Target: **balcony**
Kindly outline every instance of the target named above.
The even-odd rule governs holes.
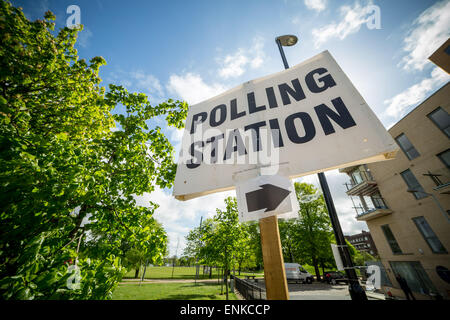
[[[441,184],[433,188],[433,189],[441,194],[450,194],[450,182],[448,183]]]
[[[372,199],[373,203],[372,207],[365,208],[361,206],[357,207],[355,207],[357,214],[356,219],[359,221],[366,221],[374,219],[388,215],[392,213],[393,212],[386,204],[383,198],[374,198]]]
[[[356,171],[351,174],[352,180],[344,184],[347,189],[346,193],[350,196],[369,196],[377,192],[378,190],[377,186],[377,182],[371,176],[370,172],[366,171]]]

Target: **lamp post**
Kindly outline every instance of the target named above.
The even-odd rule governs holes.
[[[439,201],[437,199],[434,194],[425,192],[424,191],[418,190],[408,189],[407,192],[412,193],[421,193],[432,197],[432,198],[447,221],[448,222],[450,222],[450,218],[448,214],[441,205]]]
[[[362,301],[367,300],[366,294],[360,284],[347,246],[345,240],[340,224],[332,198],[330,190],[324,172],[319,172],[318,176],[320,184],[324,197],[327,209],[332,225],[337,245],[341,250],[344,267],[349,283],[349,292],[352,300],[357,300]],[[276,38],[275,40],[278,46],[284,65],[285,69],[289,68],[283,49],[283,46],[293,46],[298,42],[298,38],[294,35],[284,35]]]

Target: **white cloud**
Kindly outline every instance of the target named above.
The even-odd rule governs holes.
[[[450,0],[445,0],[435,4],[427,9],[413,22],[412,26],[404,40],[404,45],[403,50],[408,54],[402,59],[401,64],[405,70],[423,70],[424,66],[429,63],[428,57],[450,37]]]
[[[294,17],[291,19],[291,23],[297,25],[301,23],[301,19],[298,17]]]
[[[147,74],[140,70],[139,71],[135,71],[130,73],[130,75],[135,81],[135,85],[139,88],[148,90],[151,93],[155,92],[159,97],[163,96],[164,92],[159,80],[154,76],[151,74]]]
[[[125,71],[121,69],[117,69],[110,72],[107,77],[107,80],[118,85],[121,85],[131,92],[141,92],[147,95],[149,100],[153,104],[157,104],[161,102],[166,99],[164,89],[160,82],[158,78],[153,75],[142,70],[132,71]]]
[[[90,29],[84,26],[83,30],[79,32],[78,31],[77,40],[77,44],[84,48],[88,47],[89,43],[89,39],[93,36],[93,34]]]
[[[253,43],[251,49],[250,49],[252,53],[252,57],[250,60],[250,64],[251,68],[255,69],[259,67],[263,64],[265,57],[263,47],[264,49],[264,41],[262,37],[256,37],[253,39]]]
[[[168,131],[168,135],[175,151],[175,157],[174,159],[175,163],[178,163],[179,157],[179,151],[181,150],[183,134],[184,133],[184,129],[178,129],[174,127],[167,127]]]
[[[304,3],[308,9],[317,11],[318,12],[319,12],[325,9],[327,1],[325,0],[304,0]]]
[[[341,22],[329,24],[317,29],[316,28],[312,30],[312,34],[315,40],[315,47],[317,48],[324,43],[331,39],[336,38],[343,40],[349,35],[358,32],[363,24],[365,24],[373,18],[368,15],[373,13],[373,5],[369,4],[365,6],[361,6],[359,2],[357,2],[351,7],[346,5],[339,8],[341,18]]]
[[[227,87],[223,85],[218,83],[208,84],[205,83],[200,75],[192,73],[187,73],[183,75],[171,75],[167,87],[167,89],[170,93],[178,95],[179,97],[187,102],[191,105],[202,101],[212,97],[226,91]]]
[[[235,191],[231,191],[214,194],[186,201],[178,201],[169,193],[157,187],[152,193],[146,193],[141,196],[135,196],[137,205],[144,206],[148,206],[150,201],[157,203],[160,207],[155,212],[154,217],[162,224],[169,236],[169,247],[171,256],[175,253],[178,238],[180,242],[178,250],[178,255],[180,256],[185,245],[184,239],[190,230],[197,227],[202,216],[204,220],[213,216],[216,212],[216,208],[225,209],[224,199],[229,196],[235,196]]]
[[[179,129],[172,127],[168,127],[168,128],[171,132],[171,137],[170,135],[171,141],[177,142],[181,142],[182,140],[184,129]]]
[[[263,64],[265,56],[263,51],[264,43],[262,37],[255,37],[250,48],[245,49],[243,48],[239,48],[236,53],[227,55],[223,58],[219,58],[217,59],[221,65],[218,71],[219,75],[220,76],[225,79],[231,78],[235,78],[241,76],[246,71],[248,67],[255,69],[259,67]]]
[[[223,67],[219,71],[219,75],[224,78],[237,77],[241,75],[245,72],[245,66],[248,64],[249,60],[242,49],[239,49],[238,52],[233,55],[228,55],[224,58],[223,63]]]
[[[393,117],[397,119],[397,120],[404,115],[414,106],[421,102],[430,94],[435,90],[450,80],[450,76],[439,68],[435,67],[431,72],[431,76],[410,87],[393,97],[384,101],[384,104],[388,106],[384,113],[385,116]]]

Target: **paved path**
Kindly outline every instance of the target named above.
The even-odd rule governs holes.
[[[331,285],[319,283],[315,283],[311,284],[288,284],[289,291],[289,295],[291,300],[351,300],[348,291],[348,285]]]
[[[323,283],[315,282],[311,284],[301,284],[289,283],[288,286],[290,300],[351,300],[349,293],[347,284],[338,284],[334,285]],[[384,295],[370,292],[365,292],[369,300],[384,300]],[[264,288],[265,286],[263,281],[258,281],[256,284]]]

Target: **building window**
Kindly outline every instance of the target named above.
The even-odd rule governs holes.
[[[391,249],[394,254],[402,254],[402,251],[395,238],[389,226],[390,225],[383,225],[381,227],[389,245]]]
[[[397,143],[405,154],[409,160],[411,160],[420,156],[419,152],[418,152],[403,132],[401,135],[400,135],[395,139]]]
[[[450,115],[443,108],[439,107],[438,108],[429,114],[428,115],[429,118],[434,122],[436,126],[440,129],[450,138]]]
[[[354,184],[359,184],[363,182],[364,180],[362,173],[363,172],[357,171],[355,171],[351,173],[353,180],[356,183]]]
[[[407,185],[407,186],[409,190],[413,190],[416,192],[413,192],[414,195],[416,199],[420,199],[424,198],[428,196],[410,169],[408,169],[402,172],[401,171],[401,175]]]
[[[444,52],[448,55],[450,55],[450,45],[448,46],[444,49]]]
[[[437,155],[440,160],[448,167],[446,168],[450,168],[450,149],[447,149],[447,150]]]
[[[413,218],[413,220],[419,230],[427,243],[431,249],[433,253],[447,253],[447,251],[442,244],[439,239],[429,225],[423,216],[419,217]]]
[[[433,284],[422,266],[420,262],[414,261],[389,261],[390,264],[395,274],[400,274],[406,281],[411,290],[418,293],[424,294],[428,294],[431,292],[437,292]]]

